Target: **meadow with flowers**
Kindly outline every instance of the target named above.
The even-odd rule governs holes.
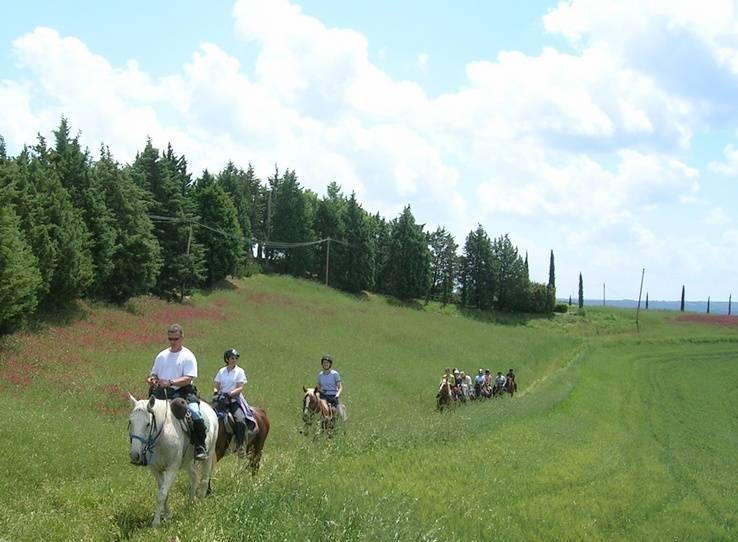
[[[681,318],[679,313],[640,311],[637,327],[633,310],[594,307],[549,317],[459,311],[455,306],[399,304],[383,296],[345,294],[311,282],[284,277],[258,275],[194,295],[184,303],[168,303],[152,297],[134,298],[123,307],[79,304],[73,312],[4,339],[0,348],[0,539],[5,540],[242,540],[730,540],[738,537],[737,489],[738,323],[734,319]],[[148,471],[128,463],[127,392],[142,397],[154,354],[166,346],[166,326],[175,321],[185,326],[184,342],[198,357],[200,374],[195,384],[206,398],[225,349],[236,347],[249,380],[244,391],[250,403],[267,409],[272,425],[259,474],[252,478],[235,456],[226,457],[215,469],[212,495],[190,508],[186,503],[187,475],[180,473],[169,498],[175,517],[157,530],[150,527],[156,483]],[[332,437],[300,433],[302,385],[313,386],[324,353],[330,353],[343,379],[349,419]],[[480,368],[516,372],[520,391],[515,397],[475,402],[441,413],[435,409],[435,392],[445,366],[474,373]]]

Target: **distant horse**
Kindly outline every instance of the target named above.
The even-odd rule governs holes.
[[[508,376],[506,382],[505,391],[512,397],[517,390],[517,384],[515,378],[513,377]]]
[[[441,385],[438,392],[437,397],[437,410],[441,411],[445,408],[451,407],[453,401],[451,389],[449,383],[444,381]]]
[[[493,397],[502,397],[506,392],[512,397],[517,390],[517,385],[514,379],[507,378],[504,385],[501,386],[495,385],[493,389]]]
[[[246,457],[249,461],[249,468],[253,476],[258,472],[263,449],[270,427],[270,422],[264,409],[256,407],[251,407],[255,419],[257,423],[258,431],[255,435],[249,435],[246,444]],[[216,444],[216,462],[221,460],[227,454],[236,451],[236,442],[231,428],[230,432],[223,417],[218,416],[218,434]],[[232,429],[234,421],[229,413],[229,425]]]
[[[156,399],[152,396],[149,400],[138,400],[129,394],[129,401],[133,409],[129,416],[130,460],[135,465],[147,465],[156,479],[158,488],[155,511],[152,526],[160,525],[163,513],[165,520],[171,519],[172,514],[168,504],[168,493],[180,468],[186,468],[190,478],[189,500],[192,504],[197,497],[205,497],[215,459],[215,445],[217,433],[217,417],[212,408],[204,401],[200,401],[200,408],[207,428],[206,443],[208,458],[203,461],[194,461],[194,447],[187,432],[186,422],[175,417],[176,409],[171,408],[168,401]],[[181,410],[187,407],[179,404]]]
[[[307,434],[317,415],[320,419],[320,423],[318,432],[325,432],[330,435],[335,426],[335,422],[337,413],[345,422],[347,415],[345,405],[339,401],[339,411],[322,398],[315,388],[307,388],[303,386],[302,418],[304,425],[302,432]]]

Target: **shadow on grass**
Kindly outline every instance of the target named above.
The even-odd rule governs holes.
[[[138,531],[150,527],[151,523],[151,519],[150,515],[146,514],[139,510],[134,511],[121,511],[114,515],[114,524],[118,528],[112,540],[121,541],[130,540],[133,535]]]

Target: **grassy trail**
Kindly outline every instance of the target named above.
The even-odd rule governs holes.
[[[163,540],[176,535],[182,540],[731,540],[736,538],[737,437],[738,375],[734,330],[679,323],[665,313],[643,313],[640,334],[635,331],[630,312],[588,309],[586,316],[566,315],[547,320],[454,313],[432,305],[420,310],[395,306],[380,298],[356,299],[314,284],[277,277],[253,277],[232,290],[203,295],[186,308],[146,300],[127,312],[95,307],[82,320],[32,336],[16,337],[2,349],[0,390],[7,399],[0,406],[0,540]],[[175,320],[184,322],[186,342],[199,355],[202,390],[220,365],[224,348],[239,347],[249,379],[248,400],[267,408],[272,424],[261,473],[252,479],[234,458],[228,458],[215,470],[214,494],[186,513],[186,476],[181,472],[171,494],[174,520],[157,531],[150,528],[155,483],[148,471],[128,465],[125,390],[139,391],[154,353],[162,347],[165,324]],[[331,440],[300,435],[299,405],[302,385],[312,385],[324,352],[331,351],[345,382],[350,422]],[[445,366],[458,366],[468,371],[517,369],[521,392],[517,397],[472,403],[442,414],[434,411],[434,389]],[[15,387],[17,362],[28,366],[32,379]]]

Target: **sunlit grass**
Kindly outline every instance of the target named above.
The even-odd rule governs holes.
[[[201,294],[184,307],[147,298],[131,303],[127,311],[90,307],[81,322],[5,340],[0,369],[15,378],[27,366],[33,379],[21,384],[0,378],[0,420],[0,540],[164,540],[175,535],[184,540],[722,540],[735,539],[738,428],[734,330],[673,321],[673,314],[641,311],[637,328],[634,311],[593,308],[548,318],[463,314],[451,306],[403,307],[377,296],[361,298],[334,292],[318,284],[279,277],[256,276],[238,283],[238,289]],[[165,325],[176,319],[185,326],[185,341],[201,361],[198,386],[206,397],[225,348],[237,347],[250,380],[246,392],[251,403],[266,407],[272,422],[260,473],[251,478],[234,457],[226,458],[214,473],[213,494],[189,511],[186,502],[187,476],[181,472],[171,492],[174,520],[157,530],[150,528],[156,486],[150,473],[128,463],[126,390],[141,396],[154,353],[165,346]],[[301,435],[299,404],[303,385],[313,385],[322,353],[331,352],[345,382],[350,421],[331,439]],[[434,391],[443,369],[448,366],[464,369],[516,370],[521,388],[516,398],[474,402],[443,414],[435,411]]]

